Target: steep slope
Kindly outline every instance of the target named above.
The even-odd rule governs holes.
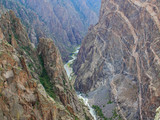
[[[108,99],[112,99],[116,105],[123,119],[130,120],[136,119],[137,120],[153,120],[155,113],[156,109],[160,104],[160,38],[159,40],[160,34],[160,0],[150,0],[146,1],[136,0],[127,0],[123,1],[115,0],[102,0],[102,4],[100,14],[100,19],[98,24],[92,29],[89,32],[82,43],[77,59],[74,65],[74,69],[77,75],[75,86],[76,90],[86,93],[95,90],[95,94],[91,94],[94,96],[99,95],[104,96],[103,92],[105,88],[108,93]],[[99,103],[94,103],[100,105],[103,111],[108,105],[104,106]],[[93,97],[91,101],[95,101],[99,98]],[[101,103],[106,101],[108,101],[104,98]],[[101,86],[105,86],[104,88]]]
[[[78,99],[73,87],[70,82],[68,78],[65,70],[63,66],[63,62],[62,61],[59,53],[57,49],[53,43],[52,39],[49,39],[41,38],[39,43],[38,48],[39,55],[40,55],[43,62],[44,68],[50,79],[50,81],[53,85],[54,86],[53,90],[58,97],[59,95],[59,99],[64,106],[66,107],[69,112],[75,116],[76,116],[77,113],[80,117],[81,115],[81,119],[84,119],[89,118],[87,119],[93,118],[87,113],[87,109],[83,106],[82,105]]]
[[[18,52],[24,56],[27,61],[26,61],[31,70],[34,71],[39,74],[41,71],[41,67],[39,66],[40,62],[39,63],[37,52],[33,49],[35,49],[33,44],[31,43],[29,38],[25,29],[22,25],[20,21],[15,15],[13,11],[11,11],[2,15],[0,19],[0,27],[8,43],[12,45]],[[36,79],[37,78],[38,78],[36,74],[35,76],[33,72],[32,72]]]
[[[92,2],[88,2],[85,0],[80,0],[76,1],[70,0],[40,0],[42,1],[36,0],[0,0],[1,5],[8,9],[12,9],[21,20],[26,27],[30,38],[33,43],[37,45],[39,37],[49,37],[53,39],[60,50],[63,60],[66,61],[69,59],[68,57],[71,52],[72,52],[73,48],[81,43],[81,41],[86,33],[88,28],[91,24],[95,24],[98,20],[98,14],[100,6],[100,0],[94,0],[92,4]],[[94,5],[96,8],[95,10],[93,7]]]
[[[63,66],[62,60],[60,55],[52,40],[43,38],[40,39],[40,43],[38,49],[38,53],[33,47],[24,28],[19,20],[12,11],[11,11],[1,16],[0,21],[0,119],[5,120],[15,119],[19,119],[48,120],[74,120],[80,119],[84,120],[87,119],[92,120],[92,117],[89,113],[87,108],[84,104],[79,101],[73,88],[70,84]]]
[[[18,119],[23,119],[42,120],[40,119],[46,120],[67,119],[74,120],[74,117],[70,115],[70,113],[66,110],[64,106],[60,104],[57,104],[53,99],[48,96],[43,87],[39,82],[39,81],[32,78],[27,68],[25,67],[27,66],[24,59],[22,58],[20,54],[17,54],[17,52],[12,46],[7,43],[7,41],[3,40],[0,44],[0,48],[1,52],[0,57],[0,68],[1,72],[0,77],[0,119],[3,120]]]

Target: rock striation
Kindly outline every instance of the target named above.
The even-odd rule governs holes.
[[[0,57],[0,119],[3,120],[17,119],[18,120],[22,119],[25,120],[29,119],[36,120],[52,120],[50,119],[57,120],[55,119],[61,120],[65,119],[74,120],[74,116],[73,118],[68,111],[67,112],[65,108],[62,104],[57,104],[45,91],[44,87],[41,85],[39,81],[34,79],[30,74],[28,68],[27,70],[25,66],[27,66],[26,62],[20,59],[23,57],[19,54],[17,52],[11,45],[6,42],[8,41],[3,40],[0,44],[1,48],[0,49],[1,50]]]
[[[75,91],[69,80],[65,70],[63,66],[63,63],[60,54],[58,50],[54,44],[52,40],[52,39],[41,38],[39,42],[38,48],[38,52],[41,57],[42,57],[44,64],[44,68],[45,68],[48,75],[50,79],[50,82],[53,83],[54,88],[53,88],[56,95],[60,101],[67,109],[70,113],[76,116],[77,113],[81,118],[82,119],[86,119],[86,116],[88,119],[92,118],[89,113],[87,116],[87,110],[79,101]],[[88,116],[89,114],[89,118]]]
[[[0,21],[0,119],[3,120],[58,120],[76,120],[80,119],[84,120],[87,119],[91,120],[93,119],[88,110],[88,109],[77,97],[73,87],[70,83],[68,79],[65,71],[63,67],[63,63],[60,55],[52,40],[50,39],[41,38],[40,43],[38,47],[38,52],[34,47],[29,38],[25,29],[22,25],[20,21],[15,15],[13,11],[9,11],[1,16]]]
[[[74,65],[74,69],[77,76],[75,84],[75,88],[79,91],[85,93],[96,90],[104,84],[111,93],[110,96],[116,105],[122,118],[126,120],[153,120],[155,115],[156,108],[160,106],[160,43],[160,0],[147,0],[149,1],[141,0],[126,0],[122,1],[118,0],[102,0],[102,3],[100,13],[100,18],[98,24],[93,27],[89,32],[83,41],[79,52],[78,57]],[[100,107],[103,109],[106,107]]]

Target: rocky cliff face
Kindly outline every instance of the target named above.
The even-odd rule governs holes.
[[[10,44],[6,43],[8,42],[4,40],[0,43],[1,48],[0,49],[1,50],[0,57],[0,119],[5,120],[15,119],[19,120],[21,119],[25,120],[29,119],[36,120],[49,120],[54,119],[52,120],[61,119],[67,119],[74,120],[74,116],[73,118],[68,111],[67,112],[65,108],[62,104],[57,104],[51,97],[50,98],[41,84],[40,84],[38,80],[33,79],[29,72],[29,70],[25,68],[27,65],[25,61]]]
[[[58,50],[55,46],[52,40],[53,39],[49,39],[41,38],[38,47],[38,52],[41,57],[43,61],[44,69],[46,69],[46,73],[47,73],[50,79],[50,81],[53,85],[54,86],[53,88],[56,95],[56,96],[60,97],[57,99],[66,107],[69,112],[75,116],[76,116],[77,113],[80,117],[81,115],[81,119],[85,119],[88,118],[88,119],[92,118],[89,114],[85,114],[87,113],[87,109],[83,106],[82,105],[79,101],[73,87],[70,82],[68,78],[65,70],[63,66],[63,61],[62,63],[61,57]]]
[[[0,21],[0,119],[5,120],[15,119],[19,120],[21,119],[26,120],[30,119],[35,120],[66,120],[88,119],[93,120],[87,109],[78,99],[73,88],[70,83],[65,72],[61,58],[59,53],[57,49],[53,43],[51,39],[42,38],[39,45],[38,52],[34,49],[28,37],[26,32],[19,19],[15,15],[12,11],[11,11],[1,16]]]
[[[40,62],[39,63],[37,52],[33,49],[35,49],[34,45],[31,43],[26,31],[24,27],[25,26],[22,26],[21,22],[15,15],[13,11],[11,11],[2,15],[0,19],[0,26],[1,30],[3,33],[7,42],[13,46],[20,54],[22,54],[25,59],[27,59],[27,61],[26,61],[29,67],[32,71],[35,71],[39,74],[41,71],[41,67],[39,66]],[[37,75],[36,75],[32,72],[36,79],[37,77],[38,79]]]
[[[108,95],[113,99],[116,106],[123,119],[130,120],[136,119],[139,120],[151,120],[154,118],[156,109],[160,104],[160,48],[160,11],[160,0],[150,0],[146,1],[136,0],[126,0],[122,1],[118,0],[102,0],[102,3],[99,23],[92,29],[89,32],[82,43],[77,59],[74,65],[74,70],[76,71],[77,77],[75,85],[75,89],[85,93],[93,90],[98,89],[104,84],[111,94]],[[103,109],[106,107],[100,107]]]
[[[69,59],[68,57],[71,52],[75,46],[79,45],[84,36],[88,29],[89,25],[94,24],[98,21],[98,14],[100,6],[100,0],[92,0],[92,2],[88,0],[76,0],[78,1],[70,0],[40,0],[42,1],[36,0],[10,0],[8,1],[4,0],[0,0],[1,6],[4,6],[4,8],[11,9],[15,12],[17,16],[21,19],[24,25],[26,26],[29,37],[34,44],[37,44],[38,42],[39,37],[49,37],[53,39],[60,50],[63,60],[66,61]],[[92,7],[96,7],[96,9],[94,8]]]

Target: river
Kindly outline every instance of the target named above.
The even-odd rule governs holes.
[[[72,78],[73,72],[73,68],[71,67],[71,63],[72,65],[74,61],[77,57],[77,53],[79,52],[80,47],[77,47],[76,51],[73,53],[71,57],[73,58],[67,62],[64,66],[65,69],[69,78],[70,81]],[[93,108],[89,105],[88,100],[89,99],[85,96],[87,95],[81,94],[78,92],[76,92],[79,99],[82,99],[84,103],[89,109],[90,114],[93,116],[94,120],[98,120],[96,118],[96,114]]]

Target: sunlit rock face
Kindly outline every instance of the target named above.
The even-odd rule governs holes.
[[[102,4],[100,12],[100,18],[98,24],[93,27],[89,32],[82,43],[77,59],[74,65],[74,70],[76,71],[77,77],[75,84],[76,90],[86,93],[87,92],[92,91],[102,86],[102,85],[106,85],[110,90],[112,94],[110,96],[116,103],[120,113],[123,119],[131,120],[136,119],[150,120],[154,119],[155,113],[156,108],[160,105],[160,42],[160,0],[147,0],[149,1],[141,0],[102,0]]]
[[[11,9],[15,12],[17,16],[21,19],[23,24],[26,26],[29,37],[33,43],[37,45],[39,40],[39,37],[48,37],[53,39],[60,50],[61,55],[62,53],[62,58],[65,62],[69,59],[69,55],[74,47],[80,44],[84,36],[87,32],[88,28],[91,24],[96,24],[98,21],[99,12],[100,8],[100,0],[47,0],[15,0],[11,0],[9,1],[4,0],[0,1],[1,6],[4,6],[4,8]]]
[[[61,102],[67,109],[70,113],[76,116],[77,115],[81,116],[81,119],[85,120],[85,116],[86,117],[91,120],[92,119],[91,115],[90,115],[88,110],[80,103],[75,91],[74,92],[73,86],[72,86],[70,81],[69,80],[65,70],[63,66],[63,63],[59,52],[57,48],[54,44],[52,40],[53,39],[40,38],[39,44],[38,47],[38,52],[40,56],[42,56],[43,61],[44,59],[44,67],[46,70],[50,79],[50,82],[53,83],[54,87],[53,88],[55,93]]]
[[[73,87],[69,81],[65,71],[63,67],[63,63],[60,54],[58,50],[51,39],[41,38],[40,43],[38,49],[34,48],[30,41],[24,26],[21,23],[20,19],[16,17],[13,11],[9,11],[1,16],[0,21],[0,120],[55,120],[71,120],[80,119],[84,120],[87,118],[91,120],[93,119],[89,112],[87,108],[78,98]]]

